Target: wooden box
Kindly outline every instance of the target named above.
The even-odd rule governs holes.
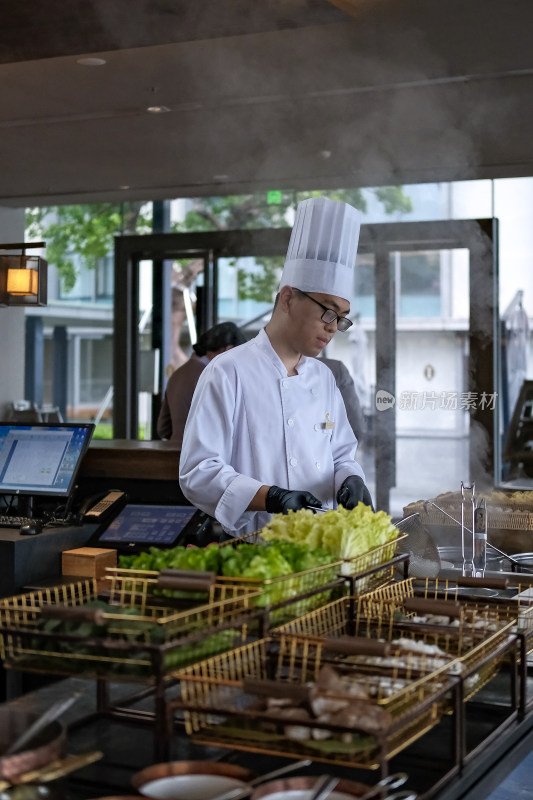
[[[108,567],[117,567],[117,551],[113,549],[90,547],[81,547],[71,550],[63,551],[62,556],[62,575],[79,576],[101,579],[105,576],[105,569]]]

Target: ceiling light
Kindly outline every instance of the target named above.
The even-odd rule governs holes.
[[[82,57],[78,59],[77,58],[76,63],[83,66],[101,66],[107,63],[105,59],[96,57]]]
[[[171,109],[168,107],[162,105],[160,106],[151,106],[147,108],[147,112],[154,114],[158,114],[170,112]]]

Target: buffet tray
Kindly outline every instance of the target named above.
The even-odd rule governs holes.
[[[107,576],[108,588],[103,600],[95,580],[84,580],[14,596],[0,600],[0,656],[7,668],[65,675],[158,683],[184,665],[242,643],[246,638],[248,625],[257,613],[253,604],[258,592],[248,586],[218,586],[212,573],[163,573],[155,578],[133,571],[120,575],[118,570]],[[180,595],[179,599],[157,596],[156,591]]]
[[[434,599],[432,592],[438,597],[438,580],[416,581],[427,584],[425,594],[422,598],[422,606],[415,596],[413,578],[395,582],[360,597],[343,597],[312,612],[273,630],[272,634],[280,637],[303,636],[311,640],[336,637],[341,641],[346,637],[361,637],[376,641],[395,642],[409,639],[419,650],[418,658],[404,665],[403,672],[410,675],[425,674],[436,664],[447,672],[458,676],[463,683],[464,700],[470,699],[497,674],[509,649],[516,649],[514,634],[520,613],[516,602],[489,605],[485,602]],[[424,623],[417,606],[423,609],[424,600],[430,600],[426,607],[441,614],[442,619],[448,612],[450,624]],[[441,581],[441,591],[453,584]]]
[[[275,605],[274,599],[281,595],[283,599],[302,593],[318,586],[333,575],[339,575],[351,580],[358,594],[388,583],[393,577],[394,567],[392,563],[397,549],[397,544],[408,535],[398,532],[398,536],[393,540],[350,559],[343,559],[302,572],[261,581],[249,578],[227,577],[217,577],[221,583],[253,586],[263,594],[262,605]],[[266,544],[259,531],[240,538],[237,543]],[[225,542],[220,546],[225,547],[236,543],[235,541]]]
[[[456,678],[441,671],[418,675],[416,680],[404,681],[405,689],[393,696],[386,707],[387,725],[369,734],[361,719],[343,725],[338,714],[329,723],[319,718],[310,718],[303,722],[284,717],[281,712],[264,710],[264,695],[305,701],[310,682],[315,681],[322,666],[327,663],[324,649],[297,637],[287,638],[280,647],[280,640],[271,636],[188,667],[178,673],[182,698],[169,704],[183,711],[187,733],[198,743],[227,747],[253,752],[296,757],[307,757],[317,761],[367,769],[384,768],[388,760],[415,741],[438,723],[447,705],[446,697],[457,685]],[[352,696],[337,691],[334,696],[336,701],[349,704],[355,701]],[[371,709],[384,707],[369,697],[363,704],[372,714],[378,713]],[[296,739],[291,734],[293,726],[304,730]],[[358,678],[357,667],[347,668],[351,677]]]
[[[250,605],[263,613],[262,630],[264,634],[273,625],[296,618],[330,601],[341,592],[348,581],[353,593],[361,593],[387,584],[393,579],[395,566],[402,557],[395,555],[397,543],[406,536],[399,534],[396,539],[351,559],[340,559],[302,571],[265,579],[216,575],[216,589],[222,593],[226,591],[250,593]],[[149,582],[157,582],[163,573],[172,573],[172,570],[130,570],[122,568],[107,568],[106,577],[115,576],[123,581],[123,586],[128,587],[128,577],[143,576]],[[258,531],[246,536],[223,543],[220,547],[230,547],[241,543],[266,544]]]

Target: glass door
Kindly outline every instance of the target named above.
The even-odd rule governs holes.
[[[495,383],[498,367],[496,287],[495,220],[381,224],[362,226],[351,303],[354,326],[345,334],[337,334],[325,356],[343,361],[353,380],[365,423],[358,454],[377,507],[400,517],[406,503],[455,489],[461,480],[493,483],[500,438],[495,437],[497,406]],[[178,365],[173,359],[186,356],[195,332],[201,332],[219,321],[234,320],[252,337],[269,319],[291,230],[287,229],[186,234],[161,234],[116,240],[115,337],[115,438],[138,438],[141,406],[140,358],[147,360],[153,376],[156,367],[143,352],[160,349],[158,394],[152,394],[152,427],[148,423],[148,410],[144,412],[143,435],[153,436],[155,406],[160,401],[168,369]],[[172,281],[179,275],[180,306],[173,311]],[[152,307],[152,318],[141,331],[140,324],[148,307]],[[183,271],[195,273],[184,294]],[[178,334],[172,333],[171,316],[178,312]]]
[[[497,324],[497,267],[494,246],[497,222],[493,220],[384,224],[363,227],[355,270],[351,317],[356,321],[347,338],[337,335],[328,349],[327,356],[341,360],[350,372],[365,414],[365,426],[357,452],[377,507],[399,517],[408,503],[458,489],[461,480],[493,485],[499,442],[495,434],[499,409],[495,378],[498,367],[498,347],[494,346]]]

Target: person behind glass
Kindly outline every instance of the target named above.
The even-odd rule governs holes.
[[[321,355],[319,360],[326,364],[333,374],[338,388],[340,392],[344,402],[349,422],[356,437],[359,445],[362,445],[366,430],[366,422],[363,410],[356,391],[354,381],[348,369],[342,361],[325,357]]]
[[[361,213],[347,204],[323,198],[312,198],[299,203],[279,289],[271,319],[255,338],[211,362],[200,376],[185,429],[179,471],[181,489],[190,502],[218,520],[225,533],[236,538],[262,528],[275,513],[304,508],[335,508],[339,503],[350,510],[360,502],[372,504],[362,468],[355,459],[357,441],[348,422],[345,407],[331,370],[316,358],[338,331],[346,331],[352,323],[348,318]]]
[[[193,347],[193,353],[187,362],[173,372],[168,381],[157,422],[157,432],[160,437],[178,443],[181,447],[186,420],[189,413],[194,392],[200,376],[208,363],[217,355],[245,342],[246,338],[233,322],[225,322],[216,325],[199,336],[197,343]]]

